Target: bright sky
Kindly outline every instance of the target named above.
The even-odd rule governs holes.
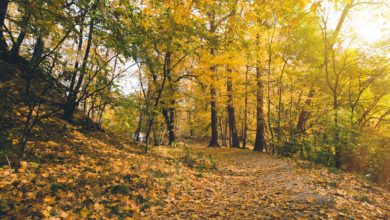
[[[345,36],[352,40],[352,46],[367,46],[376,42],[380,40],[390,39],[390,0],[381,0],[388,3],[381,5],[371,5],[367,4],[355,7],[349,12],[349,15],[345,21],[344,25],[342,27],[341,33]],[[336,26],[341,13],[342,9],[338,9],[338,12],[333,9],[329,14],[330,23],[333,30]],[[379,2],[380,0],[376,1]]]
[[[373,43],[382,39],[390,38],[390,0],[388,7],[384,6],[379,7],[373,6],[366,6],[354,9],[352,12],[348,22],[353,31],[357,34],[357,37],[369,43]],[[349,28],[347,26],[347,31]]]
[[[140,91],[140,86],[138,76],[137,78],[138,67],[135,65],[130,68],[124,73],[123,77],[122,77],[118,79],[118,83],[123,94],[127,95],[133,93],[137,91]],[[127,61],[126,66],[129,66],[133,64],[134,63],[128,62]]]

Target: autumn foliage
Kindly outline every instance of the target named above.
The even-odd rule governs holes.
[[[261,0],[144,0],[140,1],[120,0],[0,0],[0,217],[15,219],[113,219],[162,219],[246,219],[389,218],[390,158],[390,60],[389,3],[381,0],[287,0],[281,1]]]

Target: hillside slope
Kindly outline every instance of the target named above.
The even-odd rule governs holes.
[[[129,145],[104,132],[84,133],[76,127],[54,119],[49,119],[36,130],[36,134],[28,146],[28,157],[17,174],[7,167],[0,168],[0,212],[1,218],[32,219],[50,218],[59,219],[101,218],[100,217],[119,219],[127,218],[168,219],[241,219],[310,218],[335,219],[340,218],[375,219],[385,219],[390,217],[390,193],[350,174],[332,173],[324,169],[310,167],[307,163],[294,161],[284,158],[278,158],[249,151],[233,149],[212,149],[195,144],[191,147],[183,145],[176,148],[159,147],[153,149],[151,153],[144,155],[141,149]]]

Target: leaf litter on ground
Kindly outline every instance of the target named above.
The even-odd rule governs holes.
[[[62,136],[56,129],[46,133],[40,132],[28,145],[28,155],[18,172],[10,171],[7,166],[0,168],[0,216],[12,219],[166,219],[338,219],[390,219],[390,193],[386,190],[370,183],[352,174],[331,172],[327,169],[302,166],[304,162],[243,150],[227,148],[207,148],[205,144],[179,144],[176,148],[162,147],[153,148],[151,153],[145,155],[140,148],[134,146],[125,141],[103,132],[83,132],[75,127],[69,127]]]

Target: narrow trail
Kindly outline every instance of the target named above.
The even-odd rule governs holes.
[[[306,162],[272,156],[247,150],[224,148],[208,148],[199,143],[191,143],[190,147],[180,146],[173,148],[163,146],[151,149],[148,154],[144,154],[141,148],[123,144],[107,134],[99,133],[86,134],[74,129],[62,135],[58,130],[52,129],[52,133],[40,134],[35,141],[30,144],[30,155],[37,155],[38,150],[42,154],[40,158],[48,158],[37,163],[33,160],[25,161],[18,172],[12,172],[6,167],[0,167],[0,175],[5,177],[0,179],[0,219],[371,219],[390,219],[390,192],[352,174],[344,173],[333,173],[324,168],[311,166]],[[213,159],[218,169],[213,169]],[[59,129],[64,126],[50,126]],[[212,155],[212,160],[206,155]]]
[[[203,176],[195,181],[183,181],[179,195],[174,199],[168,201],[164,209],[158,210],[156,218],[183,219],[341,219],[390,219],[390,194],[378,187],[374,187],[350,174],[337,174],[331,173],[324,169],[305,168],[290,159],[280,158],[244,150],[223,148],[213,149],[200,146],[193,146],[193,150],[212,155],[218,166],[218,170]]]

